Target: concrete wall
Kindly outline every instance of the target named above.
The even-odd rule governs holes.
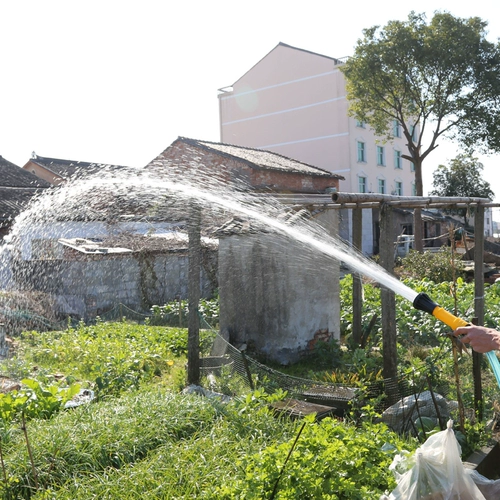
[[[220,330],[229,332],[230,340],[235,345],[246,343],[250,349],[269,359],[284,364],[295,362],[305,353],[311,350],[317,341],[340,336],[339,275],[338,262],[294,240],[273,234],[254,234],[250,235],[235,235],[221,238],[219,244],[219,258]]]
[[[232,85],[232,90],[219,94],[221,142],[270,150],[344,176],[346,181],[340,181],[340,190],[347,192],[358,192],[358,176],[367,177],[368,191],[378,192],[378,178],[386,179],[386,194],[395,189],[395,181],[403,182],[403,195],[412,195],[411,185],[414,180],[409,161],[403,160],[403,169],[394,169],[394,150],[407,151],[405,138],[395,138],[391,143],[375,136],[371,128],[360,126],[353,118],[349,117],[344,76],[336,59],[285,45],[279,44]],[[357,141],[365,142],[366,162],[357,162]],[[385,167],[377,163],[377,145],[385,146]]]
[[[82,255],[76,260],[19,261],[14,264],[15,274],[18,287],[22,289],[34,289],[52,294],[56,299],[59,315],[71,315],[87,319],[103,313],[121,303],[136,311],[147,312],[154,303],[161,305],[176,298],[187,299],[188,256],[186,252],[160,254],[94,257]],[[209,264],[202,270],[201,285],[202,297],[211,297],[217,285],[209,268],[216,268],[216,253],[205,253],[204,262]]]
[[[389,142],[375,135],[369,127],[364,127],[349,116],[344,76],[336,59],[285,45],[279,44],[232,85],[232,89],[219,94],[221,142],[269,150],[316,166],[345,177],[338,188],[345,192],[359,192],[359,177],[365,178],[367,192],[379,192],[379,179],[385,180],[385,192],[390,195],[396,188],[398,182],[402,182],[403,196],[413,195],[414,173],[408,160],[402,160],[402,169],[395,168],[394,151],[407,152],[406,140],[402,137]],[[363,235],[363,247],[370,255],[373,244],[373,227]],[[365,143],[365,161],[359,161],[357,152],[358,142]],[[385,162],[379,166],[377,159],[377,146],[384,146]],[[349,239],[351,230],[344,226],[342,236]],[[345,223],[349,224],[351,216],[347,213]]]

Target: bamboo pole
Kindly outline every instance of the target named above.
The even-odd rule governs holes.
[[[401,196],[372,193],[351,193],[337,192],[332,194],[332,201],[335,203],[353,203],[368,202],[389,203],[428,204],[441,203],[455,204],[459,202],[469,204],[487,204],[491,202],[488,198],[472,197],[440,197],[432,196],[428,197],[418,196]]]

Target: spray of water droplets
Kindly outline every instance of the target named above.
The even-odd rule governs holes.
[[[208,232],[233,217],[249,220],[266,232],[273,231],[299,242],[313,254],[318,252],[344,264],[353,271],[370,278],[412,302],[417,294],[374,262],[337,237],[332,236],[328,231],[314,220],[288,216],[297,208],[282,203],[269,193],[250,191],[245,181],[230,176],[227,170],[218,176],[205,167],[202,158],[179,162],[160,158],[145,169],[102,169],[98,175],[77,178],[60,187],[52,189],[33,200],[29,207],[17,218],[10,236],[10,241],[21,255],[30,239],[55,237],[62,238],[82,236],[92,227],[95,234],[123,230],[124,226],[137,228],[140,223],[143,232],[154,227],[160,221],[170,221],[163,230],[181,229],[189,218],[190,208],[194,205],[199,207],[203,216],[203,229]],[[1,252],[0,261],[5,256],[7,252]]]

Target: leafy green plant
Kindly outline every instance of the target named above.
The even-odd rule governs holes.
[[[176,300],[163,305],[152,305],[151,310],[152,315],[148,320],[148,324],[153,325],[159,325],[172,326],[187,327],[189,311],[188,300]],[[198,312],[201,317],[209,326],[216,327],[219,321],[219,299],[217,297],[213,299],[200,299],[198,308]]]
[[[360,428],[325,417],[320,423],[308,422],[298,440],[292,439],[286,442],[269,446],[260,453],[243,458],[240,465],[245,472],[244,477],[239,476],[232,483],[220,486],[217,490],[218,498],[238,498],[253,499],[270,498],[278,480],[278,494],[276,498],[301,499],[311,499],[315,498],[330,499],[348,498],[363,500],[369,498],[377,498],[385,491],[394,488],[395,480],[389,468],[395,454],[405,448],[413,449],[415,445],[405,440],[397,439],[383,424],[364,423]],[[289,451],[295,441],[295,446],[288,460]]]
[[[72,383],[67,387],[61,387],[57,385],[44,386],[38,381],[34,379],[22,379],[23,388],[5,393],[0,393],[0,417],[5,422],[10,422],[21,414],[28,418],[49,418],[57,412],[80,391],[80,384],[76,383]]]
[[[30,367],[37,365],[37,378],[45,382],[51,382],[52,373],[61,371],[73,380],[82,380],[87,386],[94,384],[98,396],[116,395],[124,391],[137,389],[140,385],[169,374],[176,358],[185,356],[187,352],[187,333],[186,329],[146,326],[121,322],[119,323],[98,323],[90,326],[80,325],[65,331],[45,332],[37,332],[33,331],[24,333],[19,341],[19,357],[23,357],[25,369],[15,368],[19,372],[29,375]],[[203,329],[200,333],[200,342],[202,351],[212,344],[214,333]]]
[[[455,277],[465,277],[462,261],[454,255],[452,247],[443,247],[437,252],[420,252],[412,250],[405,257],[401,259],[401,266],[398,270],[399,275],[403,278],[420,278],[424,276],[428,279],[437,283],[453,281]]]

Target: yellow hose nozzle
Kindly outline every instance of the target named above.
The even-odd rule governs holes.
[[[443,308],[438,306],[433,310],[432,315],[436,317],[436,318],[444,323],[454,330],[455,330],[459,327],[463,326],[467,326],[469,323],[461,318],[455,316]]]
[[[461,326],[465,326],[469,324],[468,322],[462,319],[457,317],[446,310],[439,306],[430,299],[427,294],[423,293],[419,293],[413,302],[413,306],[417,309],[431,314],[454,330]]]

